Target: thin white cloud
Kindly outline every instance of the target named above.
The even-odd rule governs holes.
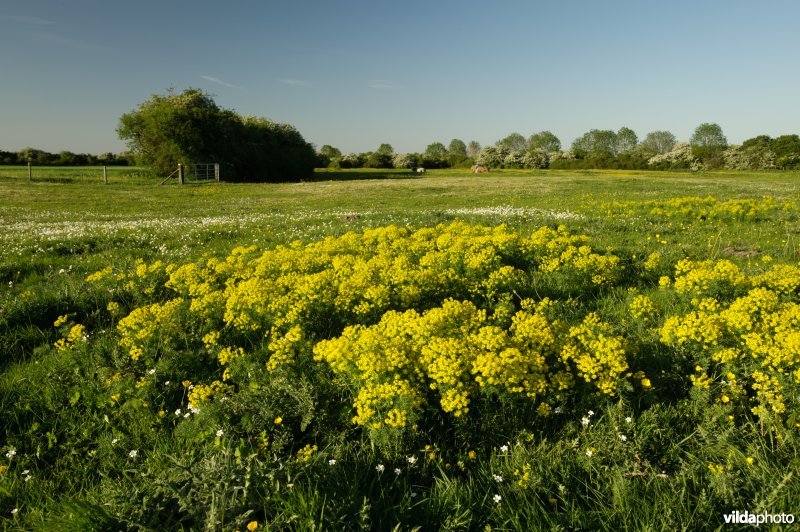
[[[310,86],[311,82],[310,81],[295,79],[281,79],[280,78],[279,83],[287,85],[306,86]]]
[[[239,89],[243,87],[237,85],[226,82],[216,77],[207,75],[203,75],[202,78],[206,80],[226,87]]]
[[[9,15],[0,15],[0,19],[10,21],[14,23],[24,24],[39,25],[52,25],[56,22],[49,20],[43,19],[36,17],[23,16]]]
[[[389,90],[400,89],[401,87],[388,80],[369,80],[368,85],[369,88],[381,90]]]
[[[102,51],[107,51],[112,50],[112,48],[104,44],[97,43],[83,40],[64,37],[60,35],[49,33],[32,33],[30,37],[55,45],[79,50]]]

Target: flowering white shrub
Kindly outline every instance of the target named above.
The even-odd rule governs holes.
[[[648,159],[648,165],[663,168],[688,168],[694,171],[700,170],[704,168],[702,162],[693,155],[690,143],[681,142],[674,145],[671,151],[663,154],[656,155]]]
[[[726,169],[737,170],[751,170],[772,169],[776,167],[776,154],[770,150],[757,146],[746,148],[736,145],[734,145],[725,150],[722,155],[724,160],[724,165]]]

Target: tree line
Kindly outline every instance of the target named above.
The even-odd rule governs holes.
[[[624,126],[617,131],[592,129],[574,140],[569,149],[563,150],[560,139],[550,131],[542,131],[526,137],[519,133],[512,133],[492,145],[482,146],[476,141],[465,142],[455,138],[446,146],[440,142],[431,143],[421,153],[396,153],[390,144],[382,144],[373,152],[342,154],[340,150],[329,145],[322,146],[317,153],[317,167],[342,168],[370,167],[375,168],[448,168],[469,167],[474,164],[497,168],[538,169],[671,169],[726,169],[749,170],[776,169],[800,169],[800,137],[795,133],[772,138],[764,134],[747,140],[740,145],[729,145],[721,127],[714,123],[703,123],[696,128],[689,142],[679,142],[671,132],[662,130],[649,132],[641,141],[633,130]]]
[[[34,148],[28,147],[16,152],[0,150],[0,165],[26,165],[30,163],[38,166],[135,166],[135,157],[131,152],[125,152],[116,154],[109,152],[97,155],[84,153],[75,153],[68,151],[61,151],[57,154]]]
[[[201,90],[189,88],[179,93],[170,88],[165,95],[154,95],[120,117],[117,133],[128,145],[130,151],[119,154],[106,153],[101,155],[80,154],[64,151],[54,154],[32,148],[11,152],[0,151],[0,164],[15,165],[25,164],[70,166],[85,165],[147,165],[163,176],[171,174],[179,163],[221,163],[224,180],[273,182],[311,179],[315,168],[461,168],[475,164],[495,168],[542,169],[575,169],[594,168],[627,169],[800,169],[800,137],[794,133],[773,138],[763,134],[747,140],[740,145],[729,145],[719,124],[705,123],[698,126],[688,142],[679,142],[670,131],[651,131],[641,141],[632,129],[623,127],[615,131],[592,129],[574,140],[568,149],[564,149],[560,139],[550,131],[541,131],[526,137],[516,131],[490,145],[482,146],[476,141],[451,140],[448,144],[433,142],[420,153],[397,153],[389,143],[380,144],[374,151],[343,154],[339,149],[327,144],[316,151],[292,125],[279,123],[260,117],[244,116],[217,106],[212,97]]]

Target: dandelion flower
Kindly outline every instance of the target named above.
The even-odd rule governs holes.
[[[246,526],[247,530],[248,530],[251,532],[255,531],[258,527],[258,522],[256,521],[250,521]]]
[[[275,418],[274,423],[276,425],[281,425],[283,420],[282,421],[282,416],[281,418],[280,416]]]

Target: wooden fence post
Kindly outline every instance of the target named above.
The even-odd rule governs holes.
[[[29,160],[27,164],[28,170],[28,181],[31,182],[32,180],[32,164]]]
[[[107,185],[108,183],[107,167],[104,164],[103,168],[103,172],[104,184]]]
[[[218,183],[220,180],[220,167],[219,163],[214,163],[214,173],[215,179]]]
[[[184,184],[185,173],[184,172],[184,166],[181,162],[178,165],[178,176],[179,184],[182,185]]]

